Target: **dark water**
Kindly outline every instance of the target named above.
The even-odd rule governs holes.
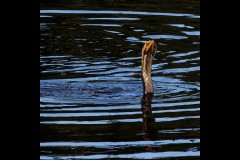
[[[191,0],[187,1],[113,1],[75,1],[41,1],[40,20],[40,67],[41,71],[40,90],[40,131],[40,159],[179,159],[200,159],[200,153],[200,81],[200,57],[199,2]],[[148,113],[142,110],[141,102],[143,89],[141,79],[141,50],[145,42],[150,39],[157,41],[158,51],[153,61],[152,72],[153,81],[155,92]]]

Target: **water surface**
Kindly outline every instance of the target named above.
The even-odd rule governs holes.
[[[103,1],[99,3],[95,1],[61,1],[42,1],[40,13],[40,116],[40,159],[168,159],[199,159],[200,153],[200,105],[200,85],[199,81],[200,71],[200,53],[199,6],[198,2],[192,1],[178,3],[174,1],[153,1],[138,3],[133,0],[131,4],[127,1]],[[158,46],[158,51],[153,61],[152,75],[155,92],[151,104],[152,120],[147,119],[147,123],[152,129],[146,130],[144,115],[141,104],[142,95],[141,68],[141,50],[145,42],[150,39],[154,39]]]

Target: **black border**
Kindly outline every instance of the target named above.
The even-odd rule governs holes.
[[[201,11],[201,46],[200,44],[201,52],[201,119],[201,131],[200,135],[201,143],[201,159],[234,159],[238,152],[234,144],[239,136],[236,131],[238,123],[234,125],[237,121],[238,115],[234,115],[239,112],[234,110],[234,108],[238,108],[238,103],[234,102],[234,100],[238,100],[238,92],[236,83],[238,71],[239,58],[232,56],[238,54],[234,48],[239,46],[237,38],[237,34],[239,26],[236,23],[238,14],[236,13],[239,9],[235,9],[236,4],[218,1],[219,2],[201,1],[200,9]]]
[[[40,29],[39,24],[39,1],[28,1],[11,1],[7,4],[2,4],[2,7],[6,9],[3,15],[5,19],[3,21],[2,26],[5,27],[1,32],[7,36],[3,39],[7,44],[3,44],[2,55],[7,56],[1,59],[3,63],[2,70],[6,71],[2,74],[2,78],[7,82],[2,83],[6,91],[2,92],[6,98],[3,98],[4,101],[1,106],[6,110],[1,112],[4,118],[2,122],[5,126],[1,130],[7,135],[1,135],[6,144],[2,144],[4,149],[3,154],[12,159],[19,159],[32,160],[39,159],[39,153],[40,147],[39,143],[40,131],[40,115],[39,107],[40,87],[39,75],[40,71],[39,52],[39,33]]]

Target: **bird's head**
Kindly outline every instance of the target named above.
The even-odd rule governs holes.
[[[142,51],[143,54],[149,54],[153,56],[156,54],[157,50],[157,46],[154,40],[148,40],[144,45]]]

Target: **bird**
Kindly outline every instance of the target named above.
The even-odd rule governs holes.
[[[141,76],[143,84],[143,93],[145,94],[149,93],[153,94],[154,92],[154,90],[152,80],[151,74],[152,68],[152,62],[153,58],[155,55],[157,51],[157,46],[155,41],[153,40],[148,40],[144,45],[142,49],[142,63]]]

